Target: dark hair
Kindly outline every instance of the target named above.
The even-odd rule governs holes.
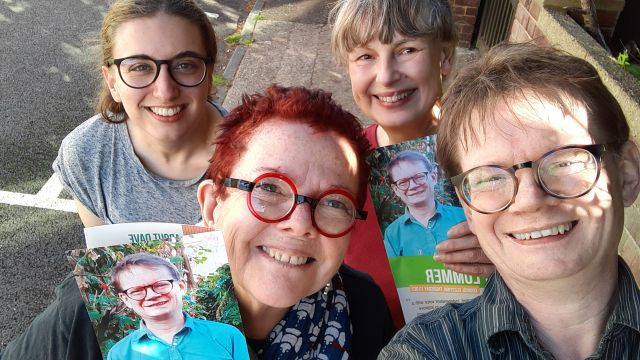
[[[173,280],[180,280],[180,275],[178,269],[169,261],[158,256],[146,253],[135,253],[127,256],[117,263],[111,270],[111,283],[117,292],[125,290],[120,288],[119,277],[122,272],[128,270],[132,267],[140,266],[141,267],[157,269],[166,268]]]
[[[183,18],[191,22],[199,28],[206,52],[206,56],[212,59],[212,64],[216,60],[217,48],[214,30],[204,11],[193,0],[116,0],[110,7],[102,23],[100,34],[100,66],[106,65],[113,57],[114,35],[119,26],[128,21],[135,19],[153,16],[157,14],[164,14]],[[116,123],[125,121],[128,117],[121,102],[116,102],[112,97],[107,84],[103,81],[97,98],[96,110],[108,121]],[[208,82],[212,82],[213,72],[210,71]]]
[[[577,103],[587,108],[588,118],[588,131],[596,142],[623,144],[629,139],[629,127],[625,117],[617,101],[602,82],[595,68],[587,61],[550,47],[543,47],[530,43],[521,43],[515,44],[505,43],[493,47],[478,60],[462,69],[450,85],[442,101],[442,116],[439,124],[437,154],[438,162],[449,176],[461,173],[459,149],[468,149],[470,144],[478,144],[479,134],[483,134],[495,121],[493,111],[498,104],[508,104],[515,99],[537,98],[547,101],[557,106],[566,114],[572,114],[573,105]]]
[[[365,158],[370,146],[363,134],[362,128],[356,117],[342,108],[332,100],[331,93],[316,89],[309,89],[302,87],[284,87],[276,85],[270,85],[263,94],[243,95],[241,104],[230,112],[220,126],[220,131],[215,143],[216,147],[210,162],[208,175],[218,186],[217,196],[225,197],[226,189],[222,184],[224,178],[230,176],[232,170],[247,149],[247,142],[256,129],[262,124],[274,118],[282,119],[286,121],[308,125],[318,132],[331,132],[348,140],[355,153],[357,158],[359,182],[357,200],[360,207],[364,204],[368,180],[368,167],[365,162]]]
[[[433,165],[422,153],[412,150],[405,150],[397,153],[393,156],[387,165],[386,168],[389,183],[394,181],[391,174],[391,170],[401,162],[412,162],[423,163],[427,172],[432,173],[433,171]]]

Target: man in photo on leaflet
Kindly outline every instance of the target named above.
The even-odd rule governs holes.
[[[452,226],[465,220],[464,213],[461,207],[440,204],[435,199],[435,186],[437,182],[435,167],[424,155],[419,152],[411,150],[404,150],[394,155],[387,165],[387,176],[394,194],[406,205],[405,212],[389,225],[384,232],[384,244],[388,257],[405,256],[433,256],[436,252],[436,244],[448,239],[447,232]]]

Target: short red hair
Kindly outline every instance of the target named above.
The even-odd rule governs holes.
[[[216,147],[210,162],[207,177],[213,180],[218,186],[217,196],[226,196],[226,188],[222,185],[224,178],[229,177],[232,170],[246,150],[247,141],[251,138],[256,128],[270,120],[276,118],[307,125],[320,133],[331,132],[348,140],[357,157],[358,173],[358,190],[357,196],[358,207],[362,207],[365,199],[369,173],[368,166],[364,161],[370,146],[363,134],[362,127],[355,116],[343,109],[331,99],[331,93],[318,89],[309,89],[302,87],[286,87],[275,85],[270,85],[263,94],[243,95],[241,104],[230,112],[220,126],[220,131],[214,143]]]

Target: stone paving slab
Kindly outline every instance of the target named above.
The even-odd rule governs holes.
[[[329,46],[330,27],[326,24],[308,23],[301,23],[288,21],[262,20],[256,24],[253,36],[254,43],[248,46],[223,103],[226,108],[230,109],[239,104],[242,94],[252,94],[262,91],[271,84],[275,83],[287,86],[303,86],[322,89],[332,92],[335,100],[344,107],[360,118],[365,124],[370,123],[361,114],[352,100],[349,80],[344,69],[340,68],[333,62]]]

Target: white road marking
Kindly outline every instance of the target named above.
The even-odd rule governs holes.
[[[58,198],[63,188],[55,173],[45,184],[37,194],[27,194],[3,191],[0,191],[0,203],[5,204],[32,207],[77,213],[77,209],[73,200],[62,199]]]
[[[55,172],[36,195],[47,198],[58,198],[63,189],[63,186],[59,180]]]

